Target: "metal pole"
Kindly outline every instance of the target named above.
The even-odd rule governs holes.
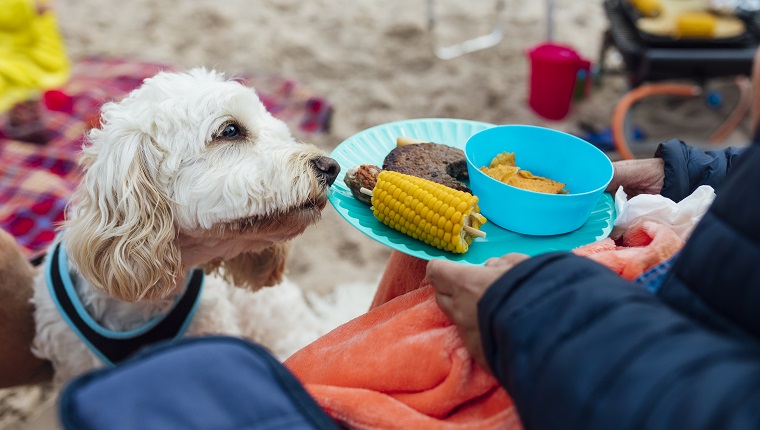
[[[547,0],[547,41],[549,42],[553,41],[554,35],[554,18],[555,0]]]

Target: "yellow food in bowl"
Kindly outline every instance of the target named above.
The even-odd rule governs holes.
[[[479,168],[483,173],[503,183],[519,188],[531,191],[549,194],[567,194],[569,191],[565,189],[566,184],[555,181],[548,178],[533,175],[531,172],[516,167],[515,156],[513,152],[503,152],[494,157],[489,166]]]

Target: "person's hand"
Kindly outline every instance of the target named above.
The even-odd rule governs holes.
[[[498,258],[494,258],[487,261],[484,267],[464,265],[443,260],[432,260],[427,264],[426,278],[435,290],[436,301],[445,314],[455,323],[467,349],[479,365],[486,371],[490,371],[483,351],[478,321],[477,308],[478,302],[488,288],[507,271],[520,262],[529,258],[527,255],[514,253]]]
[[[664,161],[659,158],[652,158],[649,159],[621,160],[613,163],[614,173],[613,178],[606,191],[614,194],[621,184],[629,198],[641,194],[660,194],[664,183]]]

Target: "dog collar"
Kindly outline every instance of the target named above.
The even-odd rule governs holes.
[[[186,287],[169,312],[153,319],[140,328],[126,332],[117,332],[106,329],[97,323],[87,312],[76,292],[68,270],[68,258],[62,241],[55,245],[47,263],[46,274],[48,287],[51,295],[60,312],[68,324],[89,348],[107,365],[117,364],[142,348],[154,343],[173,340],[182,336],[186,330],[198,305],[204,281],[204,273],[198,269],[192,271],[187,282]]]

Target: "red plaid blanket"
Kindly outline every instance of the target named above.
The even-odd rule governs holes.
[[[39,145],[1,137],[4,131],[0,128],[0,227],[14,236],[28,257],[33,258],[43,252],[54,238],[57,223],[63,219],[66,202],[78,182],[80,172],[76,161],[83,142],[83,133],[97,115],[100,105],[106,101],[119,99],[141,84],[144,79],[170,67],[158,64],[107,59],[88,59],[74,64],[71,79],[61,90],[73,98],[74,106],[73,113],[44,110],[44,123],[49,140],[45,145]],[[274,76],[244,76],[243,80],[254,86],[263,102],[273,115],[288,123],[292,128],[307,132],[323,132],[328,128],[333,107],[325,100],[312,95],[308,89],[293,81]]]

